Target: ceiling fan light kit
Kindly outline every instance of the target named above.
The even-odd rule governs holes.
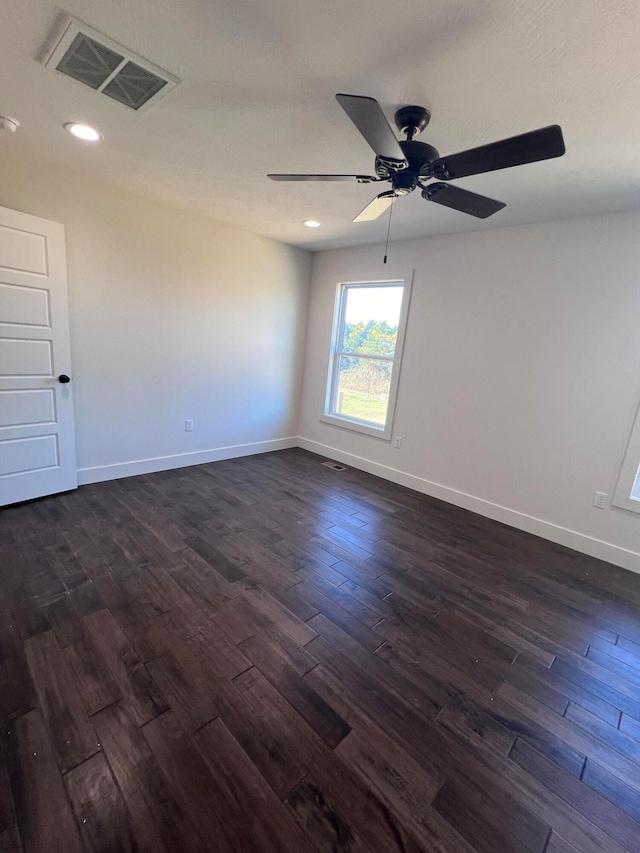
[[[353,181],[360,183],[390,182],[392,188],[379,194],[355,217],[354,222],[371,221],[378,218],[396,199],[420,188],[424,199],[482,219],[489,217],[504,208],[506,204],[446,183],[451,180],[562,156],[566,152],[560,125],[553,125],[442,158],[433,146],[415,139],[429,124],[431,113],[426,108],[415,105],[401,107],[395,114],[395,125],[406,138],[398,141],[377,100],[367,97],[337,93],[336,99],[376,154],[374,175],[355,175],[269,174],[269,178],[276,181]]]

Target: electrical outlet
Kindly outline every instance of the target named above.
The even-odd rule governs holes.
[[[398,436],[394,437],[393,446],[396,449],[400,449],[401,447],[402,442],[402,438]]]
[[[600,509],[606,509],[607,503],[608,495],[609,494],[597,491],[596,490],[594,499],[593,506]]]
[[[190,432],[194,430],[194,420],[192,419],[188,419],[186,420],[185,421],[185,431]]]

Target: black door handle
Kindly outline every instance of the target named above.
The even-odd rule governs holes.
[[[58,378],[58,381],[63,384],[69,383],[71,380],[69,376],[64,374],[60,374]]]

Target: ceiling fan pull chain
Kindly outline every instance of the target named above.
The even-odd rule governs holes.
[[[387,235],[385,249],[385,253],[383,263],[386,264],[387,262],[387,255],[391,222],[393,207],[393,203],[391,203],[389,211],[389,218]]]

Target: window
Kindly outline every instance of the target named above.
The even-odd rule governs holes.
[[[613,498],[613,505],[625,509],[640,513],[640,408],[639,408],[624,459]]]
[[[323,421],[389,440],[391,434],[411,285],[411,275],[384,281],[362,281],[339,283],[337,289],[333,333],[325,409]]]

